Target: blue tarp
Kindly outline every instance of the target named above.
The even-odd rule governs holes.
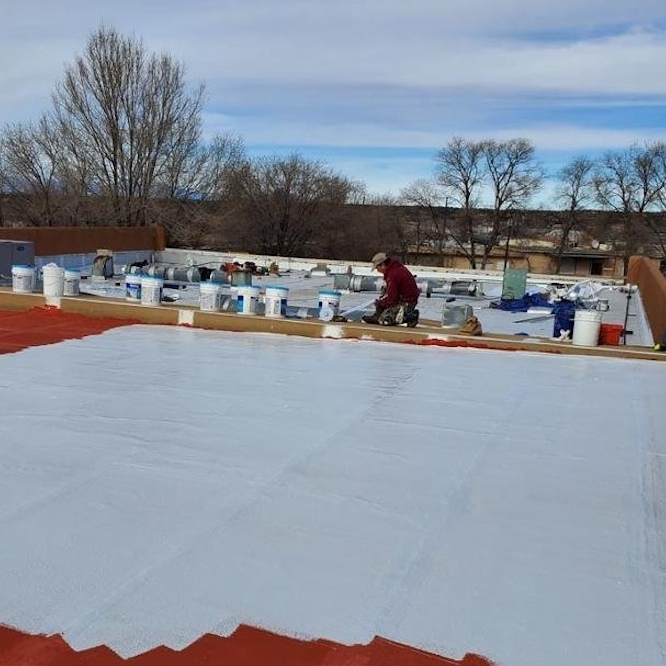
[[[554,308],[555,304],[552,303],[538,294],[527,294],[519,299],[501,299],[490,304],[490,307],[513,312],[525,312],[532,307],[545,307]]]
[[[562,330],[569,331],[570,335],[573,333],[575,311],[578,307],[575,301],[562,300],[552,303],[538,294],[526,294],[522,299],[501,299],[490,304],[490,307],[512,312],[526,312],[533,307],[544,307],[551,308],[554,316],[554,320],[553,337],[559,337]]]
[[[578,306],[576,302],[572,301],[563,300],[554,304],[553,312],[555,316],[553,333],[553,337],[558,337],[561,335],[561,331],[569,331],[571,337],[573,333],[575,313]]]

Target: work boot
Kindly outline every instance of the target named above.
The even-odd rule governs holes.
[[[380,315],[385,311],[375,305],[375,312],[370,315],[365,315],[361,317],[361,321],[370,324],[380,324]]]
[[[413,309],[413,310],[406,312],[404,316],[404,322],[408,328],[412,328],[416,327],[418,323],[419,317],[419,309]]]

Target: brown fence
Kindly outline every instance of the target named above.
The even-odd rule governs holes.
[[[666,332],[666,277],[659,271],[659,262],[642,256],[631,257],[626,279],[628,283],[638,285],[643,303],[653,336],[656,341],[661,341]]]
[[[115,251],[162,251],[165,247],[165,232],[162,226],[136,228],[92,227],[58,227],[0,228],[0,240],[33,241],[35,256],[45,256],[94,253],[99,249],[107,249]]]

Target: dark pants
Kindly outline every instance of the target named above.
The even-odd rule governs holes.
[[[388,326],[392,326],[410,322],[418,319],[418,313],[416,310],[416,304],[410,303],[400,303],[388,307],[384,309],[378,309],[376,313],[379,324]]]

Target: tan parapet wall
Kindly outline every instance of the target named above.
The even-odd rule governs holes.
[[[163,251],[165,247],[165,233],[163,227],[156,225],[148,227],[130,228],[108,227],[50,227],[0,228],[0,240],[33,241],[35,256],[56,256],[60,255],[96,253],[101,247],[115,252],[128,251]]]
[[[627,283],[638,285],[643,305],[655,341],[661,341],[666,332],[666,277],[659,271],[659,261],[643,256],[630,257],[629,267],[627,274]]]
[[[74,313],[88,317],[123,320],[128,324],[138,323],[154,325],[184,325],[196,328],[243,333],[259,332],[292,335],[314,338],[350,339],[412,344],[445,348],[460,347],[495,350],[537,352],[568,355],[601,356],[662,361],[666,361],[666,355],[644,347],[616,346],[581,347],[565,342],[498,334],[485,334],[481,336],[468,336],[442,329],[435,323],[414,328],[376,326],[357,323],[335,323],[316,320],[276,319],[259,316],[246,316],[233,313],[215,313],[200,311],[196,307],[171,304],[156,306],[145,306],[120,299],[104,298],[82,295],[78,297],[64,297],[58,300],[62,312]],[[4,311],[17,310],[21,311],[48,306],[41,294],[17,294],[6,288],[0,288],[0,322]]]

